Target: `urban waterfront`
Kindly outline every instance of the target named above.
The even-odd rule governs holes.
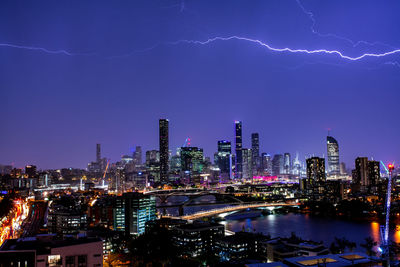
[[[253,218],[246,218],[234,220],[224,219],[221,222],[219,216],[215,216],[219,222],[224,225],[227,230],[234,232],[238,232],[243,231],[261,233],[273,237],[288,237],[293,233],[306,240],[310,240],[322,242],[328,247],[337,238],[345,238],[357,244],[356,250],[364,250],[359,245],[364,243],[367,237],[371,237],[377,244],[375,251],[381,242],[380,231],[380,223],[374,221],[370,222],[366,221],[357,221],[322,217],[308,214],[296,213],[289,213],[287,214],[273,214],[263,215]],[[221,205],[188,207],[184,209],[184,214],[192,214],[201,211],[205,211],[228,206],[221,203]],[[400,225],[391,225],[390,232],[390,240],[400,244]],[[171,197],[168,204],[175,205],[184,202],[187,197]],[[195,201],[196,204],[216,202],[213,198],[207,197],[203,197]],[[178,208],[168,208],[165,213],[169,215],[178,216]],[[158,212],[161,214],[165,211],[159,208]]]

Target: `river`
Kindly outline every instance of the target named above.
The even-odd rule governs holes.
[[[376,242],[380,243],[380,224],[377,222],[358,222],[338,219],[326,218],[304,214],[288,213],[290,214],[272,214],[249,219],[233,220],[222,221],[221,223],[225,225],[226,229],[236,232],[244,230],[246,231],[259,232],[272,235],[270,237],[286,237],[290,236],[292,232],[304,239],[316,241],[323,241],[325,245],[329,247],[331,243],[336,237],[340,238],[344,237],[350,241],[356,242],[358,251],[361,249],[360,244],[364,243],[365,238],[372,237]],[[227,205],[209,206],[208,205],[193,207],[185,207],[184,214],[190,214],[202,210],[214,209],[218,207],[222,207]],[[396,225],[390,232],[390,239],[400,244],[400,225]],[[169,208],[165,210],[167,214],[176,215],[179,213],[176,208]],[[169,203],[173,204],[183,200],[180,196],[169,200]],[[212,200],[206,197],[199,200],[198,203],[205,202]]]

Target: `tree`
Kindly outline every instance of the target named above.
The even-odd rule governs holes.
[[[376,254],[376,253],[373,249],[376,245],[377,247],[377,242],[374,241],[371,237],[367,237],[366,239],[365,237],[365,243],[361,244],[360,246],[364,248],[365,248],[366,252],[368,256],[375,256]]]

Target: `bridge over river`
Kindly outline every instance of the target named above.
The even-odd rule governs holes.
[[[287,203],[283,202],[277,203],[272,203],[265,202],[261,203],[250,203],[220,208],[204,211],[197,212],[189,215],[180,216],[178,217],[173,217],[176,218],[187,220],[194,220],[199,219],[205,217],[211,217],[220,214],[230,212],[238,211],[246,209],[257,208],[275,207],[292,206],[297,206],[301,204],[297,203]]]

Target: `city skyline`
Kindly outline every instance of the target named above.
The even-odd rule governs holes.
[[[329,165],[328,161],[329,155],[329,141],[328,142],[328,146],[320,154],[314,153],[305,154],[301,151],[276,150],[276,152],[264,151],[262,145],[259,151],[259,156],[264,153],[272,157],[275,155],[282,155],[282,157],[286,157],[286,153],[293,157],[291,160],[289,157],[288,161],[291,165],[295,160],[293,156],[300,154],[300,161],[305,163],[306,159],[313,157],[323,157],[326,161],[326,168],[329,175]],[[247,140],[243,136],[243,122],[238,120],[233,121],[235,135],[238,133],[236,128],[239,123],[240,127],[239,129],[240,135],[240,142],[242,149],[251,149],[256,144],[260,147],[259,133],[249,130],[246,132],[251,132]],[[121,153],[119,157],[112,158],[105,154],[102,154],[103,148],[100,148],[101,143],[96,143],[95,162],[100,164],[101,160],[105,161],[102,164],[106,164],[106,161],[115,162],[120,161],[125,155],[135,155],[135,146],[132,145],[127,153]],[[161,145],[162,136],[166,136],[168,148],[170,141],[169,127],[170,119],[159,119],[158,132],[158,145]],[[219,142],[224,141],[232,143],[232,155],[236,154],[235,142],[236,144],[236,136],[230,138],[223,138],[215,141],[216,145],[215,150],[204,153],[204,157],[209,157],[212,161],[214,153],[218,152],[219,148]],[[170,146],[168,151],[172,156],[179,151],[178,150],[184,146],[204,148],[201,144],[192,144],[192,137],[186,137],[185,142],[181,145],[175,146],[177,147]],[[344,163],[348,170],[355,167],[354,164],[354,159],[361,157],[369,157],[373,160],[382,161],[370,155],[358,155],[348,162],[344,161],[340,152],[340,159],[339,163]],[[326,136],[327,140],[333,140],[340,143],[331,136],[331,129],[329,129]],[[86,169],[88,166],[86,161],[83,167],[69,166],[65,166],[62,168],[79,168]],[[12,163],[12,166],[18,168],[24,168],[24,167],[35,163],[29,162],[24,165],[19,167]],[[161,150],[154,149],[158,147],[149,148],[143,151],[152,151],[157,150],[158,152]],[[44,168],[38,165],[39,169],[45,170],[46,169],[59,169],[57,168]],[[142,148],[142,144],[136,144],[136,147]],[[254,136],[256,136],[257,141],[253,144]],[[140,160],[144,159],[142,154]],[[261,143],[263,143],[263,139],[261,137]],[[91,157],[88,162],[93,159]],[[287,160],[285,158],[285,166]]]
[[[142,146],[144,151],[158,148],[157,119],[170,118],[170,151],[182,145],[187,136],[191,137],[193,146],[203,147],[205,155],[212,157],[219,139],[233,141],[232,120],[243,120],[243,148],[251,148],[251,132],[260,133],[260,152],[272,154],[299,151],[303,160],[305,155],[326,155],[325,137],[329,128],[340,144],[340,160],[353,167],[355,157],[366,156],[389,162],[397,161],[400,157],[400,146],[397,140],[398,125],[393,123],[399,92],[397,86],[400,82],[398,52],[384,56],[363,58],[355,61],[344,59],[336,54],[277,51],[269,50],[264,44],[277,48],[338,51],[349,57],[358,57],[366,53],[380,54],[396,50],[400,45],[398,25],[400,18],[394,15],[399,7],[395,1],[384,2],[342,1],[315,2],[270,0],[253,2],[251,6],[243,0],[227,5],[222,1],[212,5],[199,1],[134,2],[122,4],[98,2],[92,13],[93,5],[79,2],[63,3],[42,2],[22,7],[13,1],[3,3],[0,13],[0,25],[12,25],[1,28],[0,53],[2,58],[0,98],[6,100],[0,107],[2,130],[0,141],[0,164],[12,164],[19,168],[31,163],[43,169],[69,167],[85,168],[87,162],[93,160],[93,144],[102,143],[103,154],[115,162],[121,155],[130,153],[130,147]]]

